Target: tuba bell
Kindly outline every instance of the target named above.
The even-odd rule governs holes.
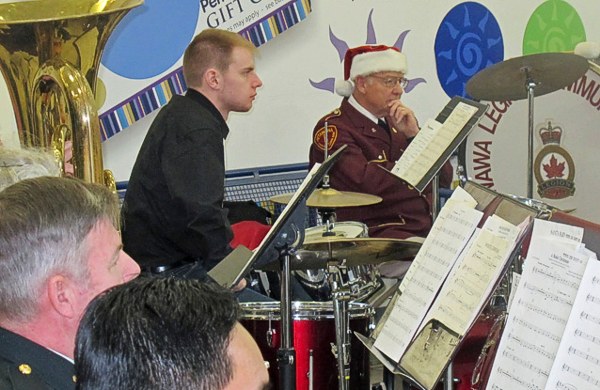
[[[111,171],[103,171],[100,126],[95,98],[98,68],[103,50],[110,34],[129,10],[142,4],[143,0],[31,0],[0,5],[0,69],[5,79],[15,114],[21,146],[44,148],[53,150],[64,174],[65,146],[72,146],[73,175],[85,181],[104,184],[114,189],[114,179]]]

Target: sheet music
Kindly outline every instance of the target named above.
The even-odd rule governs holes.
[[[432,119],[428,120],[425,125],[413,140],[391,171],[395,175],[404,180],[411,185],[416,186],[433,166],[437,160],[450,145],[467,123],[477,111],[477,107],[472,106],[460,101],[443,124]]]
[[[432,229],[412,264],[399,289],[400,293],[396,298],[392,307],[388,307],[389,314],[386,321],[378,331],[378,336],[375,342],[374,346],[397,363],[409,344],[452,266],[475,229],[483,214],[463,202],[452,201],[446,203],[436,220]]]
[[[466,191],[462,187],[457,187],[453,192],[450,198],[445,203],[432,227],[428,236],[439,234],[444,224],[445,219],[452,209],[459,207],[464,207],[474,209],[477,205],[476,200]],[[420,267],[412,265],[419,264],[416,262],[421,260],[418,255],[408,270],[403,279],[403,280],[410,280],[413,276],[414,272]],[[433,244],[433,240],[426,239],[420,250],[425,252],[429,246]],[[399,290],[402,291],[406,284],[401,284]]]
[[[582,242],[584,229],[580,227],[548,221],[547,220],[535,219],[530,246],[528,252],[528,256],[535,256],[545,244],[546,240],[549,240],[566,245],[573,249],[577,248]]]
[[[559,346],[545,389],[550,390],[584,390],[594,388],[600,388],[600,261],[588,261],[573,307]]]
[[[438,321],[458,335],[464,335],[478,314],[486,299],[487,293],[494,285],[514,246],[514,241],[518,235],[518,228],[498,217],[494,218],[489,217],[477,236],[473,236],[472,243],[468,251],[461,257],[452,271],[430,311],[424,323],[427,323],[434,319]]]
[[[566,231],[555,225],[552,230],[536,229],[534,224],[534,232],[551,232],[555,238],[550,239],[533,236],[532,241],[537,251],[533,254],[530,246],[520,284],[517,288],[504,332],[499,345],[487,388],[495,390],[503,389],[508,390],[518,389],[539,390],[544,388],[575,298],[588,258],[585,254],[579,253],[556,239],[557,233]]]

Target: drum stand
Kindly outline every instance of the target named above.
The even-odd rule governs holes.
[[[339,390],[349,390],[350,368],[350,335],[349,324],[350,320],[349,315],[349,302],[352,295],[348,285],[343,282],[343,277],[347,272],[346,266],[342,264],[337,265],[331,265],[328,267],[330,284],[333,288],[332,297],[335,323],[336,339],[336,344],[332,346],[332,351],[337,360]]]
[[[292,390],[296,388],[296,362],[295,364],[296,355],[293,343],[292,311],[291,308],[292,304],[291,293],[291,251],[287,246],[280,251],[280,259],[281,273],[280,277],[281,283],[280,309],[281,323],[281,345],[277,352],[277,357],[279,372],[279,389]]]

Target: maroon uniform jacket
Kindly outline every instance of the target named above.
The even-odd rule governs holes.
[[[328,142],[330,154],[342,146],[347,145],[346,150],[330,171],[330,186],[337,190],[373,194],[381,197],[383,201],[375,205],[337,209],[336,213],[339,221],[357,221],[368,225],[370,237],[391,238],[405,238],[413,236],[426,237],[432,225],[431,204],[431,185],[422,194],[383,168],[391,170],[408,145],[408,141],[404,134],[393,128],[389,131],[378,125],[355,109],[345,98],[340,107],[324,117],[318,122],[314,130],[309,159],[310,166],[324,159],[325,121],[328,127]],[[452,177],[452,164],[446,163],[441,170],[440,186],[449,187]]]

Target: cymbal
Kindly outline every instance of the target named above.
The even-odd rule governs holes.
[[[353,192],[346,192],[338,191],[332,188],[320,188],[322,189],[317,189],[307,198],[307,207],[326,208],[351,207],[376,204],[382,201],[382,198],[378,196],[369,194]],[[281,204],[288,204],[291,200],[294,194],[291,193],[274,196],[270,198],[270,201]]]
[[[306,243],[296,252],[296,256],[292,257],[290,266],[291,270],[324,269],[329,265],[345,262],[347,266],[378,264],[389,261],[400,260],[411,260],[417,255],[422,243],[407,240],[380,238],[338,238],[334,237],[323,237],[323,240]],[[264,265],[262,270],[277,270],[279,266],[278,260]]]
[[[588,61],[581,56],[571,53],[538,53],[509,59],[485,68],[473,76],[466,84],[466,92],[475,99],[490,101],[521,100],[528,97],[527,82],[527,72],[536,85],[533,91],[535,97],[556,91],[571,84],[585,74],[589,67]]]

